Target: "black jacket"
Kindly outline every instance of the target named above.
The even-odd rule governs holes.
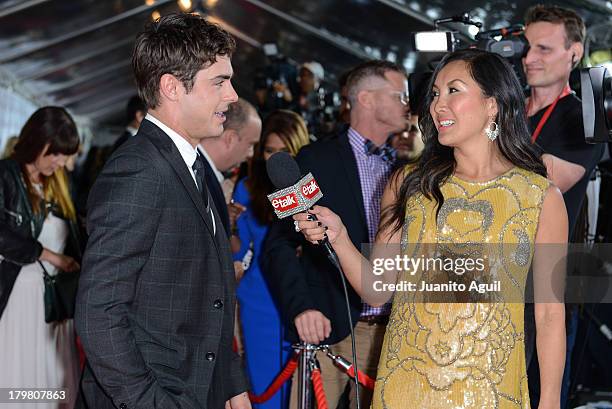
[[[225,231],[225,232],[229,238],[231,235],[228,206],[225,200],[223,189],[216,176],[211,165],[203,154],[203,160],[205,168],[205,181],[216,208],[217,209]]]
[[[114,152],[120,146],[124,143],[131,137],[132,137],[132,134],[126,129],[115,142],[112,147],[112,149],[110,153]]]
[[[322,343],[335,344],[350,334],[345,300],[339,273],[328,260],[325,251],[319,246],[312,245],[306,241],[301,233],[296,233],[291,218],[274,221],[266,239],[262,271],[288,330],[287,337],[290,342],[297,342],[298,338],[294,323],[294,318],[305,310],[312,309],[320,311],[331,321],[332,331],[330,337]],[[357,164],[346,131],[336,138],[306,146],[299,153],[296,158],[302,173],[312,172],[324,195],[318,204],[329,208],[340,216],[354,245],[359,249],[363,243],[368,243],[368,231]],[[350,308],[353,324],[357,323],[361,310],[361,299],[347,282],[349,296]],[[299,259],[295,253],[300,245],[303,249],[303,255]]]
[[[45,217],[43,213],[37,215],[33,213],[32,207],[27,196],[25,184],[19,164],[11,159],[0,160],[0,298],[0,318],[5,307],[19,272],[22,266],[36,262],[42,253],[43,247],[36,239],[41,232]],[[80,248],[76,224],[70,223],[70,235],[65,252],[78,260],[80,259]]]
[[[210,205],[215,215],[216,233],[213,233],[213,221],[183,159],[170,137],[150,121],[144,119],[136,137],[127,140],[111,157],[97,179],[89,197],[87,223],[89,238],[83,261],[75,314],[75,325],[88,359],[81,384],[84,400],[91,409],[185,409],[189,408],[210,409],[223,408],[227,400],[247,390],[248,386],[241,367],[240,357],[232,351],[235,302],[235,279],[229,241],[222,228],[214,203]]]

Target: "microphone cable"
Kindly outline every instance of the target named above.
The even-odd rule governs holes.
[[[289,188],[299,182],[300,178],[300,169],[297,163],[289,153],[285,152],[277,152],[270,157],[266,162],[267,173],[273,185],[281,191]],[[326,235],[325,238],[318,244],[323,244],[330,262],[335,266],[339,273],[343,288],[350,331],[353,363],[355,371],[355,375],[354,379],[355,385],[356,407],[360,409],[360,395],[359,374],[353,321],[351,314],[350,303],[345,275],[337,256],[330,243]],[[288,210],[282,213],[277,212],[278,218],[283,218],[293,214]],[[309,220],[316,221],[317,219],[315,215],[310,213],[306,210]],[[271,195],[267,195],[273,207],[277,207]],[[312,182],[318,190],[316,183],[312,177]],[[294,204],[297,197],[293,193]],[[320,196],[314,200],[318,200],[323,194],[319,193]]]
[[[355,387],[356,409],[360,409],[360,393],[359,374],[356,349],[356,346],[353,321],[351,314],[350,303],[345,275],[338,258],[327,237],[325,237],[322,244],[326,251],[329,261],[335,266],[339,273],[343,288],[349,325],[351,341],[352,357],[355,375],[354,379]],[[316,215],[308,213],[309,217],[316,221],[317,221]]]

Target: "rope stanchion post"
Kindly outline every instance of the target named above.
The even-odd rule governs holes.
[[[317,345],[300,343],[292,346],[295,351],[294,355],[290,358],[285,367],[272,382],[264,393],[257,395],[253,393],[249,393],[249,398],[252,403],[259,404],[268,401],[282,386],[286,381],[290,379],[297,368],[299,369],[298,384],[298,409],[313,409],[315,401],[317,409],[326,409],[328,408],[323,386],[320,367],[316,357],[316,351],[323,351],[338,369],[353,379],[355,378],[355,366],[349,361],[340,355],[334,355],[331,351],[328,345]],[[371,390],[374,390],[374,380],[361,371],[358,371],[358,379],[360,384]]]
[[[314,360],[315,358],[316,351],[321,348],[320,346],[301,342],[300,344],[293,345],[293,349],[300,351],[300,356],[298,368],[298,409],[311,409],[313,406],[311,378],[312,374],[310,362]]]

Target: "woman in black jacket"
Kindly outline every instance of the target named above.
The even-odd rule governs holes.
[[[71,408],[76,394],[78,359],[76,353],[72,320],[45,323],[43,267],[52,275],[60,271],[74,272],[79,269],[80,248],[76,232],[76,218],[63,167],[68,157],[78,151],[79,139],[74,121],[62,107],[45,107],[36,111],[24,125],[11,158],[0,161],[0,354],[3,369],[0,373],[0,388],[70,388],[69,403],[48,405],[48,408]]]

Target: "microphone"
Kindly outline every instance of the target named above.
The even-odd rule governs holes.
[[[279,152],[272,155],[266,162],[267,173],[271,181],[278,190],[267,196],[271,203],[278,218],[282,219],[301,212],[305,212],[317,202],[323,195],[313,176],[309,173],[302,177],[299,167],[291,155],[286,152]],[[359,371],[357,365],[357,359],[353,324],[347,286],[343,271],[338,258],[327,237],[320,242],[327,252],[327,257],[339,272],[343,288],[345,299],[351,336],[352,354],[355,372],[355,390],[357,409],[360,409],[360,398]],[[310,215],[316,220],[316,215]]]
[[[267,196],[274,209],[275,214],[280,220],[298,213],[305,212],[324,196],[323,195],[313,175],[309,173],[302,177],[300,171],[299,167],[291,155],[286,152],[277,152],[270,157],[266,163],[266,167],[268,175],[272,183],[278,190]],[[339,266],[339,260],[328,239],[325,237],[321,243],[327,252],[330,260],[334,265]],[[311,215],[315,221],[317,216]]]
[[[300,178],[299,167],[293,158],[287,152],[278,152],[270,157],[266,163],[267,172],[270,179],[274,185],[278,190],[267,196],[273,207],[278,218],[282,219],[307,210],[315,204],[323,195],[311,172]]]

